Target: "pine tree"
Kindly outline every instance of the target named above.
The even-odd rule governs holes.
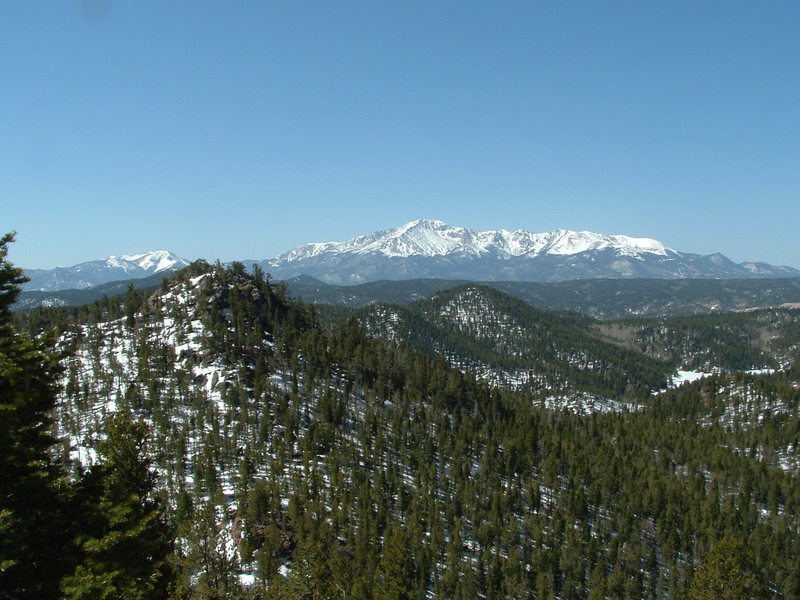
[[[8,245],[14,238],[13,233],[0,237],[0,529],[0,598],[56,598],[60,577],[68,569],[72,554],[68,549],[72,535],[68,510],[68,487],[61,468],[50,458],[49,451],[56,441],[50,434],[51,420],[49,414],[55,403],[57,366],[55,360],[43,344],[17,332],[12,323],[10,308],[18,296],[21,284],[26,280],[20,270],[7,261]]]
[[[588,593],[587,600],[605,600],[607,596],[606,593],[606,578],[605,565],[602,563],[598,563],[592,571],[588,583]]]
[[[291,572],[282,589],[285,596],[280,597],[289,600],[332,600],[337,595],[341,596],[340,590],[335,589],[332,583],[335,577],[332,571],[327,550],[319,541],[307,536],[299,542],[292,555]]]
[[[180,532],[186,547],[185,555],[181,561],[181,565],[183,580],[181,584],[184,596],[193,600],[223,600],[240,598],[241,590],[237,576],[238,564],[231,552],[231,540],[226,530],[218,524],[219,516],[217,506],[209,500],[198,504]]]
[[[732,537],[725,537],[710,550],[706,561],[698,570],[693,577],[689,590],[689,597],[695,600],[735,600],[760,598],[764,597],[759,589],[758,582],[755,578],[749,558],[742,542]]]
[[[86,510],[89,520],[88,532],[80,544],[85,557],[74,573],[64,579],[62,586],[65,599],[101,599],[122,597],[133,600],[153,600],[167,597],[169,585],[173,578],[169,560],[172,550],[173,530],[166,522],[160,502],[153,497],[156,476],[150,469],[150,459],[146,452],[147,426],[141,422],[134,422],[128,412],[119,412],[109,418],[106,425],[106,439],[100,443],[98,449],[102,462],[91,470],[84,484],[89,502]]]
[[[388,528],[385,534],[385,538],[383,552],[376,575],[376,597],[382,600],[409,600],[414,597],[414,565],[408,549],[409,545],[405,532],[401,527],[395,525]]]

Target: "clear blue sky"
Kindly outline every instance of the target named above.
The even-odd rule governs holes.
[[[538,232],[561,228],[654,237],[679,250],[800,266],[800,2],[644,2],[328,1],[312,2],[136,0],[5,0],[0,7],[0,230],[19,232],[10,258],[24,268],[49,268],[117,254],[167,248],[187,258],[263,259],[309,241],[342,240],[418,218],[435,218],[476,229],[517,228]]]

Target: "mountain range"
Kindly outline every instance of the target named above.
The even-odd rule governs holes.
[[[600,278],[720,279],[765,277],[771,278],[800,276],[800,269],[757,262],[736,263],[721,254],[702,255],[677,251],[654,239],[561,230],[539,233],[517,230],[481,231],[451,226],[438,220],[417,220],[395,228],[357,237],[344,242],[314,243],[298,247],[270,260],[260,261],[260,266],[275,277],[284,279],[300,275],[310,275],[328,283],[343,285],[388,279],[392,280],[428,278],[492,281],[559,281]]]
[[[25,269],[25,274],[30,280],[23,288],[28,291],[51,291],[71,289],[82,289],[120,280],[145,278],[158,273],[167,272],[187,266],[191,262],[165,250],[160,250],[140,254],[112,256],[97,260],[89,261],[69,267],[59,267],[52,269]]]
[[[550,282],[603,278],[626,279],[641,278],[664,279],[735,279],[799,277],[800,270],[785,266],[775,266],[760,262],[737,263],[718,253],[708,255],[680,252],[655,239],[562,230],[539,233],[517,230],[482,231],[453,226],[437,220],[416,220],[395,228],[360,236],[344,242],[311,243],[293,249],[272,259],[241,261],[247,265],[257,264],[276,279],[287,279],[302,275],[312,276],[328,284],[347,285],[383,280],[401,280],[429,278],[480,281],[511,281]],[[88,287],[122,279],[142,278],[167,270],[186,266],[188,261],[170,252],[158,251],[134,255],[113,256],[103,259],[50,270],[30,269],[25,273],[31,280],[24,289],[48,291]]]

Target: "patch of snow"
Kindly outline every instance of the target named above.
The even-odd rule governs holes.
[[[685,383],[690,383],[711,375],[711,373],[692,371],[677,370],[677,376],[672,376],[672,383],[670,387],[677,387]]]
[[[566,395],[552,395],[545,398],[542,402],[542,406],[551,410],[562,410],[580,415],[586,415],[598,413],[625,412],[639,410],[638,406],[624,402],[596,396],[588,393],[580,392]]]
[[[745,373],[757,375],[766,374],[773,374],[777,371],[776,370],[772,368],[762,368],[758,369],[754,369],[746,370]]]

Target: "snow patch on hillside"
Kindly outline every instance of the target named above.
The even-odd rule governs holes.
[[[690,371],[678,370],[677,375],[672,378],[672,387],[677,387],[685,383],[690,383],[712,374],[698,371]]]

